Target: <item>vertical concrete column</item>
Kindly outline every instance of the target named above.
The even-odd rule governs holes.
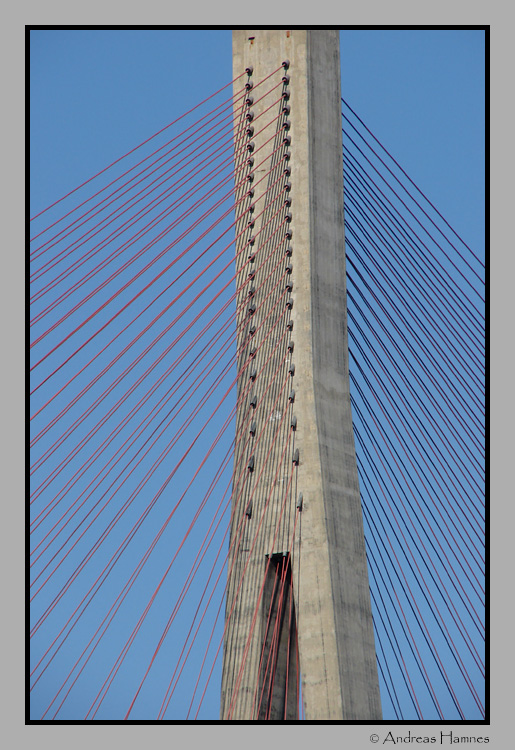
[[[291,554],[292,580],[305,717],[309,720],[381,720],[381,713],[362,518],[349,393],[343,212],[343,172],[341,139],[339,33],[333,30],[245,30],[233,31],[233,67],[235,77],[251,65],[253,81],[258,82],[288,60],[291,151],[292,275],[293,283],[292,336],[295,346],[295,415],[298,421],[294,440],[300,456],[297,491],[304,496]],[[228,608],[235,604],[226,636],[222,689],[222,718],[226,718],[227,702],[231,700],[233,677],[249,631],[250,611],[255,611],[253,591],[234,601],[235,572],[229,578]],[[285,551],[270,544],[270,529],[263,529],[263,544],[250,563],[256,570],[255,581],[263,579],[265,555]],[[258,678],[259,658],[249,661],[246,692]],[[238,715],[231,718],[259,718],[241,702]],[[253,633],[256,655],[261,651],[262,627]],[[268,491],[271,477],[264,477],[263,493]],[[234,571],[243,561],[233,557]],[[279,480],[284,483],[287,473],[286,466]],[[241,79],[235,85],[235,91],[242,87]],[[246,418],[240,409],[239,421]]]
[[[238,406],[237,412],[225,634],[221,718],[235,720],[296,719],[296,659],[292,673],[291,662],[297,646],[291,644],[290,625],[295,623],[292,597],[284,592],[291,589],[291,566],[288,567],[288,583],[271,597],[270,590],[276,583],[277,560],[293,546],[295,499],[292,484],[292,454],[294,435],[290,427],[293,405],[290,401],[292,353],[289,349],[290,331],[287,324],[290,318],[286,249],[288,245],[286,216],[289,179],[285,172],[289,150],[285,141],[287,115],[284,111],[287,85],[282,82],[283,70],[279,61],[272,69],[258,63],[259,68],[267,73],[253,72],[250,61],[240,67],[235,63],[237,81],[234,88],[236,215],[236,250]],[[241,76],[247,67],[250,75]]]

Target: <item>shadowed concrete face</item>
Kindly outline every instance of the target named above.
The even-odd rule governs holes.
[[[222,719],[295,718],[296,683],[300,668],[306,720],[380,720],[381,712],[349,391],[346,316],[339,52],[338,31],[240,30],[233,32],[234,77],[252,65],[252,76],[235,82],[236,181],[239,220],[237,242],[239,369],[237,436],[246,435],[235,448],[232,521],[222,687]],[[282,556],[282,587],[274,593],[271,575],[277,576],[278,556]],[[254,142],[254,165],[246,164],[249,153],[242,138]],[[245,135],[245,113],[252,110],[253,135]],[[251,282],[253,311],[243,304]],[[288,60],[290,66],[258,84]],[[254,86],[247,94],[239,93],[247,80]],[[255,423],[255,433],[247,439],[247,424]],[[302,510],[297,509],[299,493],[303,495]],[[256,239],[249,250],[250,231]],[[254,196],[244,196],[252,184]],[[291,224],[285,220],[285,210],[291,214]],[[285,179],[291,183],[291,190],[284,190]],[[291,243],[284,233],[291,229]],[[254,182],[246,181],[250,170]],[[292,144],[282,142],[287,134]],[[248,378],[253,366],[255,379]]]

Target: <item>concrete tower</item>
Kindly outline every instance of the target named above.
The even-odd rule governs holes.
[[[381,711],[349,390],[346,312],[340,86],[339,32],[331,30],[245,30],[233,31],[233,77],[248,69],[248,76],[234,82],[237,204],[238,369],[238,403],[221,710],[222,720],[296,720],[299,676],[306,720],[381,720]]]

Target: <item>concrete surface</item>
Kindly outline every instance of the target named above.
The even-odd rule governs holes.
[[[235,720],[294,719],[296,710],[292,696],[297,677],[296,639],[290,635],[295,623],[306,720],[381,720],[381,709],[349,391],[346,312],[340,88],[339,33],[332,30],[245,30],[233,31],[233,68],[235,77],[252,65],[252,75],[235,82],[236,182],[254,171],[254,197],[243,197],[251,184],[244,183],[236,197],[241,199],[237,256],[239,301],[243,303],[249,291],[248,237],[255,234],[254,315],[244,305],[239,316],[239,404],[236,434],[243,436],[235,451],[231,536],[237,542],[230,556],[222,687],[221,718]],[[283,555],[290,561],[281,605],[271,594],[274,555]],[[284,259],[284,179],[291,181],[292,257]],[[247,80],[252,81],[254,135],[246,137],[244,116],[248,109],[241,88]],[[270,680],[265,666],[270,652],[270,632],[275,632],[275,669],[273,698],[266,704]],[[281,84],[282,69],[258,86],[259,82],[282,65],[282,60],[290,60],[288,85]],[[251,139],[255,145],[253,168],[245,164],[249,153],[240,147]],[[287,308],[284,278],[293,280],[292,311]],[[284,119],[290,120],[291,146],[282,145]],[[281,91],[289,91],[290,114],[282,114]],[[255,203],[255,227],[247,228],[250,204]],[[292,263],[292,276],[285,275],[285,260]],[[297,416],[297,431],[290,430],[291,416]],[[296,448],[299,452],[299,467],[291,463]],[[295,376],[287,376],[290,363],[295,362]],[[254,381],[248,377],[253,364],[258,373]],[[296,390],[294,404],[287,400],[292,387]],[[291,177],[282,175],[286,163],[291,166]],[[251,455],[255,461],[253,472],[246,469]],[[296,508],[299,494],[303,495],[302,512]],[[276,148],[276,152],[262,166],[256,166]],[[256,409],[248,405],[253,394],[257,396]],[[251,422],[256,421],[255,435],[248,433]],[[288,163],[283,159],[285,149],[292,154]],[[280,85],[258,101],[276,82]],[[290,340],[294,342],[294,352],[287,352]],[[258,349],[254,359],[248,356],[252,348]],[[266,200],[270,206],[258,216]],[[277,115],[277,120],[259,133]]]

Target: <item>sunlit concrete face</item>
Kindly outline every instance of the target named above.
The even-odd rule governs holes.
[[[381,712],[349,391],[346,316],[340,89],[339,33],[331,30],[246,30],[233,31],[233,77],[252,67],[251,81],[257,83],[288,61],[288,113],[281,113],[281,86],[259,101],[259,87],[253,91],[255,171],[253,200],[257,217],[251,232],[268,240],[257,243],[254,289],[256,337],[250,345],[248,311],[243,305],[239,315],[240,367],[248,356],[248,346],[257,346],[256,365],[259,373],[248,392],[248,369],[240,379],[237,434],[245,432],[251,390],[257,394],[258,404],[254,414],[258,430],[266,423],[268,432],[254,453],[247,440],[235,450],[232,533],[233,538],[245,514],[246,525],[230,556],[222,694],[221,719],[260,720],[256,686],[260,686],[267,616],[273,619],[274,601],[267,594],[267,560],[282,554],[292,563],[288,570],[288,628],[295,627],[306,720],[380,720]],[[270,307],[284,294],[281,233],[287,225],[291,230],[291,279],[293,286],[287,297],[294,305],[272,316]],[[277,685],[296,681],[297,659],[292,640],[281,635],[277,666]],[[236,246],[240,301],[248,291],[247,215],[242,214]],[[285,148],[289,151],[288,170],[291,224],[281,225],[273,212],[284,218],[284,162],[272,155],[260,168],[255,166],[273,152],[282,156]],[[277,691],[268,718],[295,718],[291,694],[281,696]],[[242,134],[241,94],[235,101],[235,139]],[[249,169],[243,156],[236,164],[237,184]],[[291,465],[295,449],[300,453],[293,492]],[[284,396],[266,383],[284,380],[288,383]],[[260,510],[268,501],[270,510],[257,531]],[[252,495],[252,517],[240,499]],[[261,474],[266,444],[273,453]],[[267,214],[258,212],[259,199],[270,204]],[[255,454],[255,466],[249,475],[247,457]],[[296,371],[288,382],[288,367],[293,360]],[[291,144],[280,147],[285,132],[291,137]],[[273,433],[272,420],[282,420],[280,429]],[[245,77],[235,82],[235,93],[241,90]],[[296,416],[296,430],[291,432],[291,416]],[[302,510],[297,509],[299,493],[303,495]],[[253,489],[239,492],[244,481]],[[277,128],[278,137],[265,144]],[[283,131],[285,116],[291,126]],[[294,403],[287,398],[295,388]]]

